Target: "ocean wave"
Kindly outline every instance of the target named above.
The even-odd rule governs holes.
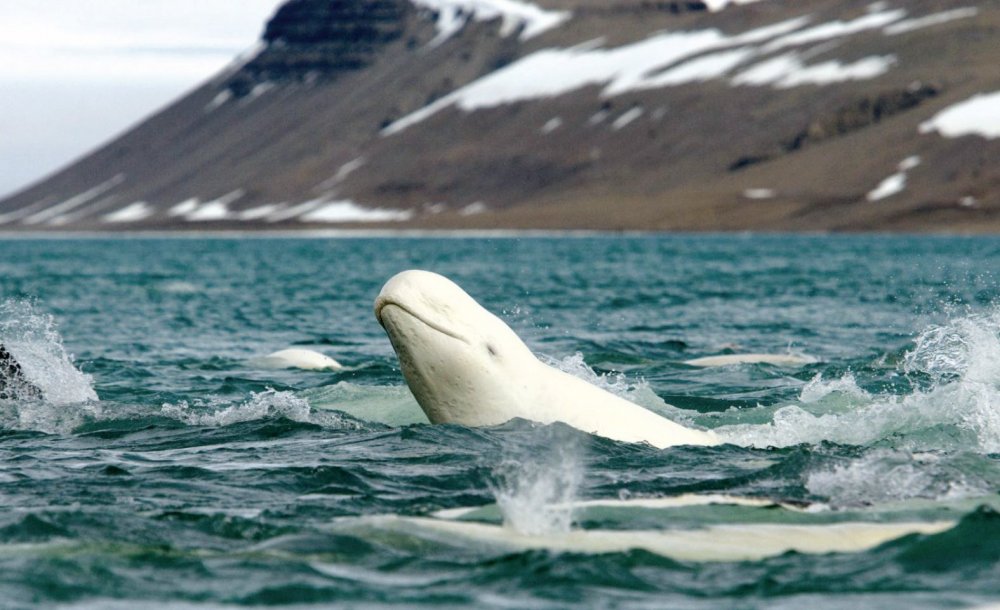
[[[1000,310],[957,317],[946,324],[933,326],[920,333],[893,373],[908,380],[909,393],[899,395],[886,391],[872,394],[859,387],[853,373],[848,372],[832,380],[818,375],[805,385],[795,403],[729,411],[719,416],[716,431],[726,442],[753,447],[784,447],[798,444],[828,442],[864,446],[882,444],[913,451],[944,449],[957,450],[972,449],[985,454],[1000,452]],[[769,415],[768,421],[759,423],[763,415]]]

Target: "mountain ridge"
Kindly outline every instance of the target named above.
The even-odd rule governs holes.
[[[290,0],[267,22],[259,51],[93,153],[39,183],[0,202],[0,230],[139,230],[314,229],[319,227],[703,230],[882,230],[979,232],[1000,230],[1000,139],[988,130],[1000,122],[995,42],[1000,26],[1000,2],[990,0],[962,4],[925,0],[906,3],[760,0],[742,3],[553,1],[533,3],[485,0]],[[979,124],[962,125],[962,103],[980,114]]]

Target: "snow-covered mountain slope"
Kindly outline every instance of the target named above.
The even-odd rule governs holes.
[[[0,230],[267,228],[346,226],[505,228],[907,230],[997,231],[1000,220],[1000,0],[859,2],[826,0],[599,1],[592,0],[289,0],[267,24],[259,51],[88,157],[0,204]]]

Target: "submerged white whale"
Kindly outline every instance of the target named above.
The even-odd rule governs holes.
[[[742,353],[740,354],[726,354],[697,358],[684,361],[686,365],[698,367],[718,367],[745,364],[769,364],[777,366],[797,367],[817,362],[816,358],[806,355],[790,354]]]
[[[453,423],[471,426],[489,426],[520,418],[546,424],[558,421],[596,435],[627,442],[646,442],[659,448],[683,444],[714,445],[720,442],[713,433],[687,428],[569,374],[542,363],[504,322],[488,311],[449,279],[429,271],[411,270],[398,273],[386,283],[374,303],[375,316],[386,331],[395,350],[409,388],[432,423]]]
[[[339,362],[323,354],[312,350],[301,348],[289,348],[271,353],[266,356],[252,360],[253,365],[264,368],[295,368],[309,370],[338,370],[344,368]]]

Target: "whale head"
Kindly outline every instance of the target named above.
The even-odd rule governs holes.
[[[375,300],[374,309],[376,317],[387,333],[399,360],[402,372],[414,396],[432,423],[454,423],[472,426],[495,425],[523,415],[518,408],[527,401],[523,393],[533,369],[539,363],[526,345],[504,322],[481,306],[454,282],[436,273],[418,270],[400,272],[388,280]]]

